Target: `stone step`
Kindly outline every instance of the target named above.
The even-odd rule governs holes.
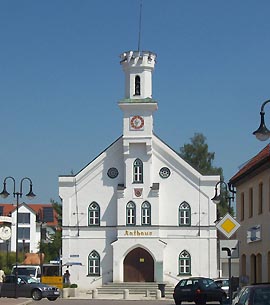
[[[124,290],[127,289],[129,290],[129,294],[133,294],[137,295],[139,294],[144,295],[148,292],[149,296],[154,296],[156,295],[156,291],[158,288],[158,283],[152,282],[131,282],[117,283],[109,282],[100,287],[97,288],[98,292],[98,294],[123,294]],[[168,298],[172,298],[173,290],[174,292],[174,287],[173,285],[169,283],[165,283],[165,296]]]

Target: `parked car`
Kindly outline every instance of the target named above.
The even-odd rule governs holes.
[[[173,295],[174,300],[176,305],[181,305],[181,302],[186,301],[191,302],[195,302],[196,305],[203,305],[210,301],[218,301],[222,305],[226,301],[227,297],[226,293],[215,283],[213,279],[202,277],[191,277],[189,278],[180,280],[180,281],[175,287]]]
[[[245,304],[252,305],[270,305],[270,284],[256,284],[254,285],[249,285],[242,288],[236,295],[232,301],[232,305],[247,305]]]
[[[216,284],[226,292],[228,298],[229,296],[229,279],[225,278],[220,278],[215,280],[214,280]]]
[[[23,297],[30,298],[30,297],[34,300],[41,300],[42,298],[46,298],[50,301],[54,301],[60,296],[60,292],[58,288],[53,286],[43,284],[32,278],[33,277],[20,275],[18,277],[17,293],[17,297]],[[0,297],[9,297],[14,298],[15,294],[16,276],[14,275],[6,275],[4,282],[0,286]]]

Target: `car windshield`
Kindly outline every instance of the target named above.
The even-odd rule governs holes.
[[[38,283],[39,283],[37,280],[29,276],[21,276],[20,279],[29,284]]]
[[[215,280],[209,279],[205,279],[207,278],[203,279],[202,278],[202,283],[204,287],[217,287],[217,284],[213,281]]]

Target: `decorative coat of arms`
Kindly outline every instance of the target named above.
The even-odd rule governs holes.
[[[134,188],[134,196],[137,198],[142,198],[143,188]]]

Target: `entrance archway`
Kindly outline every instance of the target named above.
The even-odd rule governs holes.
[[[151,255],[147,251],[142,248],[139,247],[134,249],[128,253],[124,260],[124,282],[153,282],[154,280],[154,261]]]

